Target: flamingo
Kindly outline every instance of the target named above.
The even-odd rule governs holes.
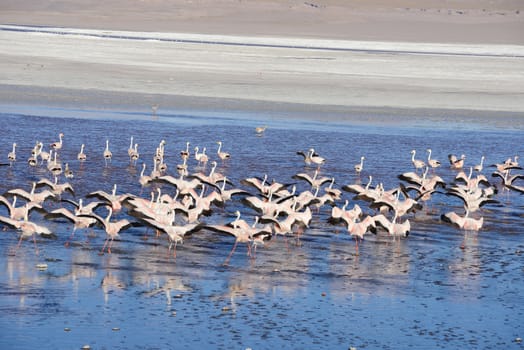
[[[57,153],[55,150],[54,154],[54,158],[53,161],[48,164],[48,168],[55,177],[57,177],[61,175],[63,171],[62,167],[62,163],[57,160]]]
[[[441,162],[435,159],[431,159],[432,151],[429,147],[427,150],[428,156],[428,160],[427,158],[428,165],[432,168],[436,168],[441,166]]]
[[[416,152],[417,151],[413,149],[410,153],[411,153],[411,161],[413,164],[416,170],[424,168],[426,166],[425,162],[419,159],[415,159]]]
[[[333,187],[335,180],[334,176],[333,178],[332,176],[329,186],[324,188],[324,191],[331,196],[333,200],[337,200],[341,199],[342,192],[341,191],[341,190],[334,188]]]
[[[112,211],[116,212],[121,210],[123,202],[131,198],[135,197],[133,194],[127,193],[119,195],[116,195],[117,185],[114,183],[111,195],[104,191],[100,190],[89,193],[85,198],[95,197],[99,198],[112,208]]]
[[[50,146],[52,148],[56,151],[61,149],[63,144],[63,140],[62,140],[64,135],[63,133],[59,133],[59,141],[57,142],[52,143]]]
[[[9,214],[9,218],[14,220],[18,220],[22,219],[29,213],[34,210],[44,211],[41,205],[34,202],[28,202],[24,205],[16,208],[17,196],[15,195],[11,204],[4,196],[0,196],[0,204],[3,204],[8,210]]]
[[[38,249],[36,243],[36,235],[48,236],[52,236],[52,232],[46,227],[37,224],[28,220],[28,213],[26,212],[24,216],[23,220],[15,220],[0,215],[0,221],[7,225],[20,231],[21,233],[19,241],[17,245],[16,250],[20,247],[22,239],[25,237],[33,237],[33,241],[35,246],[35,251],[38,256]]]
[[[199,152],[199,148],[197,145],[194,149],[195,153],[195,160],[197,160],[199,164],[203,163],[206,164],[208,160],[208,156],[205,154],[206,148],[205,146],[200,154]]]
[[[49,180],[45,178],[43,178],[36,183],[37,188],[38,187],[43,186],[47,186],[51,188],[51,192],[55,195],[60,197],[64,192],[68,192],[72,195],[74,196],[74,190],[71,184],[67,182],[62,184],[58,184],[58,179],[56,176],[54,182],[52,182]]]
[[[106,146],[105,149],[103,153],[103,158],[104,156],[106,166],[108,165],[108,161],[111,162],[112,158],[112,153],[109,149],[109,140],[107,138],[106,142]]]
[[[296,154],[299,155],[303,156],[304,163],[307,165],[310,165],[312,161],[311,160],[310,153],[309,149],[307,152],[301,151],[297,151]]]
[[[263,178],[258,177],[254,177],[246,178],[240,181],[242,184],[256,188],[260,193],[264,193],[265,186],[267,179],[267,174],[265,174]]]
[[[36,140],[35,146],[33,148],[31,152],[31,156],[37,158],[39,157],[42,150],[43,144],[41,142],[37,141]]]
[[[478,231],[482,228],[483,224],[483,217],[480,217],[480,219],[476,219],[469,217],[469,210],[465,210],[467,211],[463,217],[454,212],[450,212],[441,215],[441,220],[445,222],[450,223],[456,226],[461,229],[469,231]]]
[[[85,145],[83,144],[82,143],[80,151],[77,155],[77,159],[81,162],[82,162],[86,161],[87,157],[85,153],[84,154],[84,149]]]
[[[143,187],[147,186],[149,183],[153,181],[153,177],[144,174],[145,172],[146,167],[146,163],[145,163],[142,164],[142,169],[140,174],[139,181],[140,185]]]
[[[360,161],[360,163],[356,164],[354,167],[355,171],[359,176],[363,169],[363,165],[365,158],[364,156],[361,156]]]
[[[368,192],[370,189],[371,184],[373,179],[371,175],[369,175],[369,179],[368,183],[364,187],[361,185],[357,183],[358,184],[354,184],[346,185],[342,186],[342,190],[349,192],[354,193],[358,195]]]
[[[397,194],[394,199],[382,198],[373,202],[370,206],[372,208],[381,208],[385,206],[390,210],[392,210],[396,213],[399,218],[410,212],[414,212],[422,209],[422,205],[421,205],[415,200],[409,197],[402,201],[399,200],[400,192],[401,191],[397,191]]]
[[[293,179],[301,179],[306,181],[310,184],[312,188],[316,188],[321,186],[325,183],[331,182],[332,178],[328,177],[323,177],[317,178],[319,172],[317,168],[314,173],[313,177],[312,177],[305,173],[298,173],[292,176]]]
[[[462,169],[464,165],[466,157],[463,153],[459,159],[456,155],[450,154],[449,153],[448,158],[450,163],[450,167],[453,169]]]
[[[216,161],[212,161],[212,167],[209,173],[209,175],[206,175],[201,172],[197,173],[191,175],[190,178],[196,178],[200,180],[201,182],[206,183],[214,187],[217,187],[216,184],[224,180],[225,176],[215,171],[217,166],[217,162]],[[230,184],[232,184],[229,180],[225,180]]]
[[[188,158],[189,158],[190,153],[189,152],[189,148],[190,142],[186,142],[186,149],[181,151],[180,154],[182,159],[185,160]]]
[[[162,160],[164,156],[164,146],[166,143],[166,141],[165,140],[161,140],[158,147],[156,148],[154,157],[153,158],[154,162],[156,162],[160,163]]]
[[[12,146],[12,150],[8,155],[8,159],[10,163],[10,167],[11,166],[14,164],[12,163],[16,161],[16,148],[17,144],[15,143],[14,142]]]
[[[106,203],[101,201],[94,201],[84,205],[83,200],[81,197],[78,202],[68,199],[62,199],[61,201],[70,203],[71,204],[75,207],[74,212],[75,215],[88,214],[92,214],[95,209],[99,206],[104,205],[106,205]]]
[[[509,170],[515,169],[522,170],[522,169],[523,168],[518,165],[518,161],[514,161],[510,158],[507,159],[507,160],[502,163],[498,163],[490,165],[490,167],[496,167],[497,171],[501,173],[504,173]],[[518,160],[518,156],[515,156],[516,160]]]
[[[296,206],[297,202],[295,202],[292,207],[287,210],[285,209],[280,209],[272,216],[265,214],[261,220],[272,222],[275,224],[274,228],[274,232],[277,234],[284,235],[288,233],[293,233],[293,227],[299,227],[298,233],[302,233],[303,229],[309,227],[312,217],[311,209],[308,207],[303,211],[296,211]],[[287,214],[286,218],[283,220],[278,220],[279,215],[283,212]]]
[[[53,152],[47,152],[43,150],[43,144],[41,141],[39,144],[38,150],[35,154],[35,158],[37,159],[39,155],[41,159],[41,163],[42,165],[44,161],[47,161],[51,159],[51,153]]]
[[[470,212],[474,212],[478,210],[483,206],[487,204],[498,204],[499,201],[491,198],[497,191],[491,187],[486,189],[480,188],[470,189],[458,187],[453,187],[448,190],[445,194],[449,196],[453,196],[457,197],[463,201],[464,208]]]
[[[230,153],[221,151],[222,146],[222,142],[220,141],[217,142],[217,143],[219,146],[217,152],[218,157],[222,160],[229,159],[230,157]]]
[[[187,176],[188,174],[187,159],[189,158],[185,157],[184,156],[182,164],[178,164],[177,167],[177,171],[180,175],[184,175]]]
[[[133,163],[131,164],[136,165],[137,160],[139,159],[138,144],[139,143],[135,143],[134,147],[130,155],[130,163]]]
[[[18,188],[12,189],[6,192],[8,194],[16,195],[20,197],[24,198],[30,202],[34,202],[41,205],[46,199],[51,198],[55,198],[55,194],[50,191],[45,190],[36,194],[35,191],[37,184],[36,182],[33,182],[32,189],[29,193],[22,189]]]
[[[324,158],[320,156],[315,152],[314,148],[312,148],[308,151],[310,151],[310,155],[311,163],[315,164],[319,167],[318,168],[325,163],[325,158]]]
[[[255,131],[258,136],[262,136],[267,128],[267,125],[262,125],[264,126],[257,126],[255,129]]]
[[[119,236],[119,233],[128,228],[132,226],[137,226],[138,224],[134,222],[130,222],[129,220],[125,219],[120,220],[115,222],[110,222],[113,211],[112,206],[105,206],[108,210],[108,214],[105,219],[93,213],[91,214],[80,214],[80,216],[90,217],[96,219],[104,228],[107,235],[104,245],[101,251],[102,255],[107,245],[107,252],[111,255],[111,249],[114,239]]]
[[[67,247],[69,244],[69,242],[73,237],[77,229],[83,229],[91,227],[98,221],[95,218],[80,216],[72,212],[65,208],[60,208],[50,212],[43,217],[49,219],[61,218],[65,218],[73,223],[73,230],[66,245]]]
[[[349,203],[350,202],[346,199],[342,207],[333,206],[332,208],[330,217],[328,218],[328,222],[334,224],[338,223],[341,219],[341,218]]]
[[[132,135],[130,139],[130,144],[128,150],[128,155],[131,159],[131,157],[134,151],[134,146],[133,142],[134,138]]]
[[[174,214],[171,224],[164,224],[157,221],[153,219],[147,218],[142,219],[151,226],[166,233],[168,236],[169,242],[169,246],[168,251],[170,251],[174,244],[173,257],[176,258],[176,248],[178,243],[182,243],[184,237],[198,231],[202,229],[204,225],[200,223],[187,224],[183,225],[175,225],[175,219]]]
[[[509,170],[504,172],[496,171],[492,173],[492,177],[498,177],[502,179],[502,184],[504,187],[508,187],[513,186],[513,182],[518,179],[524,179],[524,174],[521,174],[509,175]]]
[[[235,237],[235,242],[232,249],[223,264],[224,265],[228,265],[229,261],[231,258],[239,242],[240,243],[246,243],[247,247],[247,255],[251,257],[251,248],[253,244],[255,237],[260,236],[266,236],[271,235],[271,231],[268,230],[267,227],[262,230],[257,230],[255,227],[258,221],[258,217],[257,217],[254,224],[250,227],[245,227],[243,224],[241,228],[238,224],[233,224],[233,226],[223,225],[209,225],[205,226],[205,228],[215,232],[224,233],[231,235]]]
[[[485,157],[483,154],[481,157],[480,164],[475,165],[473,168],[473,170],[478,171],[476,172],[481,172],[483,169],[483,165],[485,158]]]
[[[348,232],[352,238],[353,236],[355,240],[355,245],[356,255],[359,255],[359,240],[362,241],[366,233],[368,233],[370,228],[375,228],[375,221],[373,216],[367,215],[362,221],[358,222],[352,222],[348,227]]]
[[[250,195],[250,193],[244,190],[236,188],[228,189],[225,188],[227,182],[227,178],[224,176],[221,187],[220,188],[220,193],[222,200],[222,202],[227,202],[225,201],[231,200],[232,196],[241,195]]]
[[[394,218],[390,220],[382,214],[380,214],[373,216],[374,222],[375,220],[375,225],[378,225],[382,227],[392,236],[406,237],[409,235],[411,228],[410,222],[407,218],[403,223],[397,223],[397,212],[395,212]]]
[[[70,169],[69,164],[70,163],[65,163],[64,176],[69,179],[73,178],[74,176],[74,174],[72,170]]]

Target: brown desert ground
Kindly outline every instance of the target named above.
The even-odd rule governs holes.
[[[426,0],[322,1],[233,1],[219,0],[169,1],[165,0],[51,1],[5,0],[0,6],[0,100],[5,110],[7,105],[42,105],[89,108],[150,108],[153,104],[163,108],[185,110],[255,111],[313,116],[337,120],[350,113],[367,113],[440,114],[491,115],[495,112],[521,117],[524,110],[524,2],[516,0],[494,1],[477,0],[449,1]],[[6,25],[58,27],[95,30],[65,35],[17,31]],[[120,35],[144,37],[149,40],[117,39]]]

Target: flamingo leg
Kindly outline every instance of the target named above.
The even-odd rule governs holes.
[[[173,244],[172,241],[169,241],[169,244],[167,254],[167,255],[168,260],[170,256],[170,252]]]
[[[252,256],[251,251],[252,253],[252,248],[250,242],[247,242],[247,256],[251,257]]]
[[[232,249],[228,256],[224,262],[223,265],[228,265],[229,261],[233,254],[235,250],[238,243],[238,241],[236,240]]]
[[[33,234],[33,239],[35,250],[35,254],[38,255],[39,255],[39,253],[36,241],[36,236],[37,235]]]
[[[111,254],[111,249],[114,239],[114,237],[111,237],[111,239],[109,243],[108,249],[108,253]]]
[[[20,237],[15,251],[17,251],[21,245],[22,239],[23,239],[23,235],[20,235]]]
[[[287,252],[289,253],[290,251],[290,249],[287,237],[288,236],[284,235],[284,239],[286,247]]]
[[[107,244],[108,244],[109,238],[110,237],[106,238],[104,245],[101,251],[101,254],[103,254]]]
[[[76,227],[74,227],[72,232],[70,236],[69,237],[69,238],[64,245],[66,246],[64,247],[69,247],[70,243],[70,242],[73,238],[76,230]]]
[[[171,254],[169,254],[172,248],[174,247],[173,252],[173,258],[176,259],[176,253],[177,241],[173,241],[170,239],[169,238],[170,243],[168,249],[168,256]]]

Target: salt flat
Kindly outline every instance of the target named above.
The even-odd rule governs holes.
[[[46,98],[45,88],[73,89],[83,96],[99,91],[180,97],[187,99],[202,98],[237,101],[241,104],[248,104],[252,101],[320,106],[387,108],[413,108],[515,112],[524,112],[524,46],[515,45],[475,44],[468,45],[445,43],[374,42],[293,38],[86,30],[62,28],[36,32],[0,31],[0,71],[5,72],[0,78],[0,86],[25,86],[42,90],[40,99]],[[17,100],[16,95],[10,96],[9,89],[2,89],[3,100]],[[136,105],[143,105],[147,101],[134,100]]]

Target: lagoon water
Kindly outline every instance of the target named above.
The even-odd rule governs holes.
[[[461,231],[439,220],[442,213],[463,210],[459,199],[436,192],[423,211],[409,215],[412,227],[409,237],[395,240],[382,233],[366,236],[356,256],[354,242],[343,226],[328,224],[331,206],[315,209],[311,225],[300,238],[279,236],[257,249],[256,260],[247,257],[245,245],[239,245],[228,266],[222,265],[233,245],[234,238],[204,230],[186,238],[177,248],[176,260],[169,254],[166,235],[158,237],[144,226],[127,229],[113,245],[112,254],[99,255],[106,236],[101,228],[77,232],[68,248],[64,245],[73,229],[69,222],[45,220],[40,213],[31,213],[31,219],[49,227],[56,235],[56,239],[37,238],[38,256],[30,239],[13,255],[19,236],[9,227],[0,233],[0,349],[52,348],[57,349],[78,349],[88,344],[92,349],[155,349],[178,348],[222,349],[322,349],[491,348],[520,349],[524,330],[522,301],[524,297],[524,196],[499,188],[498,203],[487,205],[474,215],[484,217],[484,226],[479,233]],[[163,111],[155,117],[141,113],[121,113],[84,110],[33,110],[29,113],[2,113],[2,154],[6,155],[16,141],[18,161],[11,167],[1,167],[0,192],[19,187],[30,191],[31,183],[49,175],[44,165],[32,169],[26,162],[36,141],[42,141],[46,148],[64,132],[64,145],[59,158],[69,164],[76,176],[68,181],[74,186],[76,200],[95,190],[111,191],[113,184],[118,184],[118,193],[132,193],[149,199],[151,191],[160,186],[162,193],[174,194],[174,187],[163,183],[142,190],[138,182],[142,161],[151,172],[154,150],[164,139],[168,173],[174,175],[186,142],[206,149],[211,159],[218,160],[217,170],[227,176],[236,186],[255,191],[240,184],[240,179],[267,174],[269,179],[297,185],[298,192],[308,189],[307,183],[291,178],[296,172],[313,172],[295,152],[313,148],[327,160],[320,174],[336,177],[335,187],[358,182],[365,184],[371,174],[374,186],[380,182],[388,189],[399,185],[397,175],[412,170],[410,150],[417,149],[417,158],[427,158],[427,147],[444,165],[435,171],[449,184],[457,173],[448,167],[447,154],[465,154],[467,167],[477,164],[485,154],[487,166],[524,153],[523,128],[500,123],[470,125],[458,120],[416,124],[328,123],[308,121],[258,120],[245,116],[176,114]],[[234,219],[236,209],[250,222],[257,213],[236,198],[201,220],[207,223],[224,223]],[[130,165],[127,153],[131,135],[139,146],[140,157],[137,167]],[[221,161],[216,156],[217,140],[222,140],[224,150],[231,153],[231,160]],[[102,155],[107,138],[114,158],[106,167]],[[343,197],[371,214],[372,210],[345,191]],[[364,172],[358,178],[352,167],[365,155]],[[83,143],[88,160],[82,165],[75,158]],[[190,172],[210,170],[210,164],[200,170],[193,158],[189,159]],[[498,186],[501,180],[490,177],[495,168],[485,167],[483,173]],[[253,130],[260,124],[269,125],[263,136],[257,136]],[[70,204],[48,201],[44,206],[49,210]],[[102,207],[96,211],[103,217],[108,212]],[[117,217],[129,217],[125,208]],[[35,265],[45,263],[48,268],[40,270]],[[1,207],[0,215],[8,215]]]

